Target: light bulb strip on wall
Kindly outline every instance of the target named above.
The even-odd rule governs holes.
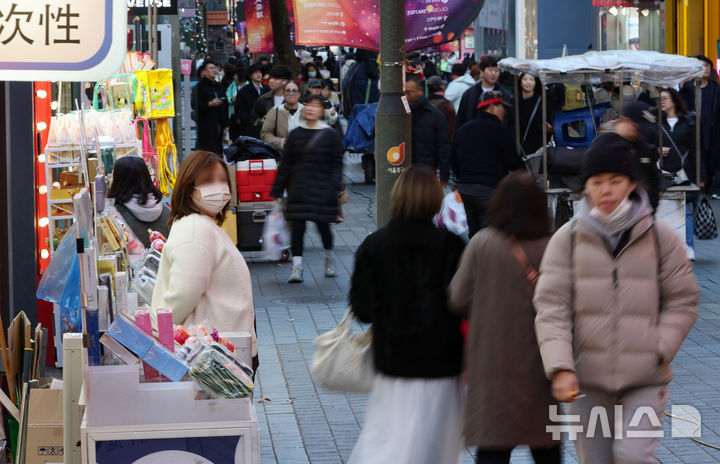
[[[57,106],[56,102],[51,102],[51,82],[35,82],[33,86],[34,96],[34,125],[35,129],[34,152],[33,156],[35,160],[35,182],[36,239],[37,261],[38,274],[42,274],[49,263],[50,252],[49,248],[52,244],[52,239],[49,235],[49,222],[47,206],[47,198],[48,190],[45,175],[45,165],[46,159],[44,151],[49,129],[52,111],[51,107],[53,103]]]

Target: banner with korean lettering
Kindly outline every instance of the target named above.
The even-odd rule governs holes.
[[[127,5],[124,1],[102,0],[8,0],[0,2],[0,80],[47,80],[50,74],[54,80],[73,81],[94,81],[106,79],[121,67],[126,52]]]
[[[238,39],[237,40],[236,45],[243,49],[248,45],[247,34],[247,26],[246,21],[239,21],[235,23],[237,34]]]
[[[301,45],[312,46],[332,45],[354,47],[379,51],[380,22],[379,0],[360,1],[354,0],[294,0],[295,4],[296,42]],[[485,0],[405,0],[406,51],[415,50],[437,45],[458,39],[465,28],[477,16]]]
[[[245,0],[245,11],[248,45],[250,53],[272,53],[274,50],[272,27],[270,13],[270,0]]]

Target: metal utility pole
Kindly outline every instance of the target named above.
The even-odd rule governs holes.
[[[404,93],[405,41],[405,13],[403,0],[380,0],[380,80],[381,94],[376,115],[375,132],[377,227],[383,227],[389,220],[390,193],[397,178],[405,168],[411,164],[411,115]]]

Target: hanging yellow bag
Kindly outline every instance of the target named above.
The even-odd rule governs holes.
[[[147,71],[147,76],[151,109],[151,113],[149,119],[156,119],[171,118],[175,116],[174,109],[174,101],[173,86],[172,71],[168,69],[159,69]]]
[[[164,196],[169,196],[175,184],[175,176],[178,170],[177,161],[177,150],[175,146],[172,133],[168,119],[158,120],[155,134],[155,138],[157,153],[158,170],[157,175],[158,186]]]
[[[136,116],[138,118],[148,119],[151,115],[151,111],[150,94],[148,84],[148,71],[135,71],[134,107]]]

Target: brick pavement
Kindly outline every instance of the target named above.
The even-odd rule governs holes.
[[[314,350],[312,340],[319,334],[335,327],[345,311],[354,251],[367,234],[374,230],[374,187],[363,185],[358,157],[348,156],[345,173],[351,201],[344,209],[346,222],[334,228],[339,277],[327,280],[323,274],[323,255],[319,237],[312,225],[306,237],[305,282],[299,285],[286,284],[291,266],[265,262],[257,253],[245,253],[252,275],[256,308],[260,363],[256,404],[261,430],[261,460],[262,464],[345,463],[358,437],[365,413],[367,395],[337,393],[319,387],[308,372]],[[702,439],[720,446],[720,296],[720,248],[715,241],[696,241],[697,262],[695,266],[702,294],[699,318],[673,364],[675,379],[671,385],[671,404],[688,404],[698,409],[703,419]],[[670,438],[670,422],[665,420],[665,437],[661,442],[658,457],[664,463],[686,462],[696,464],[720,462],[720,452],[698,445],[686,438]],[[513,464],[533,463],[528,450],[520,448],[513,453]],[[565,463],[577,463],[572,445],[566,442],[564,446]],[[471,463],[472,459],[467,452],[460,462]]]

